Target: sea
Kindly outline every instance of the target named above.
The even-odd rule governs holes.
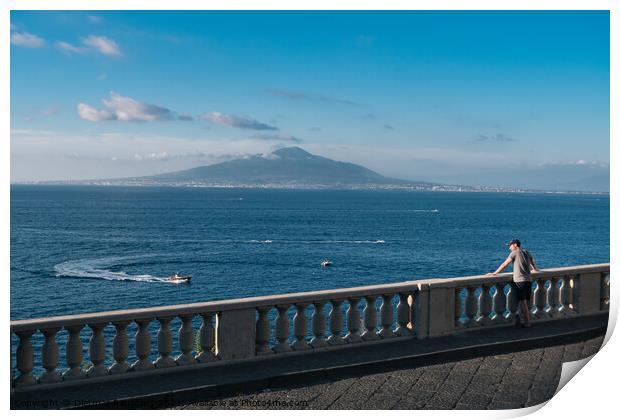
[[[508,254],[507,242],[516,236],[532,254],[541,268],[610,262],[610,204],[608,195],[542,193],[434,192],[391,190],[310,190],[272,189],[12,185],[11,189],[10,240],[10,307],[12,320],[155,306],[399,282],[409,280],[477,275],[495,270]],[[167,278],[174,273],[193,276],[190,284],[172,284]],[[321,267],[323,259],[333,262],[331,267]]]

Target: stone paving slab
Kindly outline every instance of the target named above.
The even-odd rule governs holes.
[[[314,381],[301,386],[276,389],[264,389],[250,393],[239,393],[222,398],[194,402],[176,407],[178,409],[220,408],[247,409],[364,409],[514,409],[540,404],[553,396],[559,382],[562,363],[581,359],[596,353],[601,346],[603,335],[582,342],[480,357],[456,362],[439,363],[429,366],[391,370],[387,372]]]

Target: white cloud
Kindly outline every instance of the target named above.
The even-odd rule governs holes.
[[[63,41],[59,41],[55,43],[56,47],[62,51],[68,53],[75,53],[80,54],[84,53],[88,50],[87,49],[73,45],[69,43]]]
[[[140,154],[134,154],[134,159],[139,161],[146,160],[166,160],[170,159],[170,154],[167,152],[152,152],[144,155]]]
[[[11,35],[11,43],[14,45],[21,46],[29,48],[42,48],[45,44],[45,40],[42,38],[30,33],[26,32],[13,32]]]
[[[587,167],[585,166],[593,167],[607,168],[610,165],[608,163],[600,160],[591,160],[579,159],[577,160],[561,160],[545,161],[538,164],[538,166],[543,167]]]
[[[121,52],[116,42],[104,36],[99,36],[91,35],[87,37],[82,39],[82,43],[87,46],[94,48],[102,54],[115,57],[120,56]]]
[[[213,112],[200,115],[200,119],[208,121],[214,124],[221,125],[230,126],[242,129],[259,130],[278,130],[278,128],[258,121],[254,119],[250,118],[223,114],[219,112]]]
[[[249,137],[252,139],[271,141],[280,141],[296,143],[302,143],[303,140],[294,136],[290,135],[282,134],[259,134]]]
[[[183,153],[176,153],[172,154],[165,151],[161,152],[153,152],[142,154],[135,153],[132,160],[141,161],[162,161],[179,160],[191,158],[203,158],[212,157],[203,152],[195,151],[190,151]]]
[[[116,119],[116,116],[110,112],[105,110],[99,110],[95,108],[83,103],[79,103],[77,108],[80,118],[90,121],[96,122],[101,121],[112,120]]]
[[[120,49],[115,41],[112,40],[103,36],[96,36],[92,35],[81,39],[82,46],[75,45],[65,41],[59,41],[55,43],[56,47],[63,52],[70,54],[84,54],[90,52],[96,52],[113,57],[117,57],[122,55]]]
[[[112,110],[116,116],[116,118],[122,121],[145,121],[168,120],[173,118],[172,112],[166,108],[141,102],[129,97],[122,96],[114,92],[110,92],[110,99],[104,99],[103,101],[104,105]]]
[[[514,142],[518,140],[509,135],[501,133],[489,135],[482,134],[478,135],[473,141],[482,143],[487,142],[501,142],[499,143]]]
[[[110,92],[110,98],[101,100],[107,109],[99,110],[89,105],[82,103],[78,104],[78,115],[83,119],[95,122],[109,120],[132,121],[155,121],[170,120],[174,118],[174,114],[169,109],[162,107],[141,102],[129,97],[123,96],[114,92]]]

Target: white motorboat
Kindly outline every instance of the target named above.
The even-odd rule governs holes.
[[[183,276],[181,276],[177,273],[175,273],[175,274],[169,277],[168,280],[168,281],[176,283],[179,283],[190,282],[192,278],[193,277],[189,275]]]

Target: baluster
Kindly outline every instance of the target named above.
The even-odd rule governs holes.
[[[600,309],[605,310],[609,309],[610,295],[610,275],[611,274],[607,273],[602,275],[601,292],[601,304]]]
[[[84,325],[76,325],[74,326],[66,327],[69,333],[69,338],[66,344],[66,362],[69,367],[62,375],[64,380],[70,380],[85,378],[85,372],[82,370],[81,365],[83,357],[83,346],[80,337],[80,333]]]
[[[543,285],[542,302],[542,306],[541,315],[546,317],[550,316],[551,306],[552,293],[550,280],[549,283],[549,287],[547,287],[547,282],[546,280],[541,284]]]
[[[170,356],[173,350],[173,338],[170,325],[172,318],[170,317],[157,317],[160,327],[157,333],[157,344],[159,356],[154,363],[156,368],[167,368],[176,366],[175,360]]]
[[[561,316],[560,310],[563,305],[561,301],[561,292],[562,294],[561,288],[563,280],[563,277],[557,277],[552,280],[552,286],[554,287],[553,300],[553,316]]]
[[[213,325],[213,318],[216,314],[212,312],[201,313],[202,323],[199,331],[200,343],[200,351],[196,358],[197,361],[201,363],[217,360],[216,356],[214,355],[215,339],[215,331]]]
[[[322,348],[328,346],[327,342],[325,338],[326,328],[326,321],[324,313],[324,307],[327,302],[314,302],[314,311],[312,320],[313,330],[313,334],[314,336],[310,342],[310,346],[314,348]]]
[[[361,299],[357,297],[348,298],[349,302],[349,307],[346,313],[347,317],[347,324],[348,332],[344,338],[347,343],[357,343],[362,341],[360,334],[361,324],[359,309],[359,303]]]
[[[14,383],[15,387],[20,387],[34,385],[37,383],[36,378],[31,373],[34,367],[34,353],[31,341],[31,337],[36,331],[21,331],[16,333],[20,340],[17,350],[16,359],[16,366],[20,373],[20,375],[15,379]]]
[[[503,316],[506,309],[507,303],[506,295],[504,291],[506,284],[505,282],[501,282],[495,285],[495,292],[493,296],[493,314],[491,320],[497,323],[505,322],[504,316]]]
[[[112,323],[117,331],[113,340],[113,357],[115,361],[108,371],[112,374],[117,374],[126,372],[130,367],[126,360],[128,356],[128,338],[126,330],[130,322],[131,321],[117,321]]]
[[[268,314],[272,307],[259,307],[257,309],[259,316],[256,325],[256,354],[265,354],[272,353],[272,350],[269,345],[269,340],[271,335],[269,319]]]
[[[182,324],[178,331],[180,351],[183,353],[177,357],[176,361],[179,366],[192,364],[196,363],[196,360],[192,353],[194,346],[194,336],[192,324],[193,315],[189,314],[187,315],[180,315]]]
[[[481,286],[481,292],[479,296],[478,301],[479,310],[477,318],[475,320],[478,325],[488,325],[490,321],[490,314],[492,310],[492,302],[490,294],[490,286],[486,284]]]
[[[132,370],[137,371],[149,370],[154,368],[153,363],[148,359],[151,351],[151,338],[149,330],[149,326],[152,318],[148,319],[142,319],[136,320],[138,327],[138,331],[135,336],[136,354],[139,359],[131,366]]]
[[[577,277],[571,276],[567,284],[568,285],[567,290],[567,295],[568,309],[569,307],[568,314],[573,315],[577,313],[577,309],[575,301],[576,293],[577,281]]]
[[[550,282],[546,280],[542,280],[542,287],[541,298],[539,308],[539,317],[547,317],[550,315],[547,310],[551,306],[549,301],[551,292],[550,287],[551,287]],[[549,288],[547,285],[549,282]]]
[[[399,302],[397,305],[397,321],[398,325],[395,332],[398,336],[404,336],[412,334],[409,328],[408,328],[410,309],[409,303],[408,302],[409,294],[405,292],[406,293],[399,293]]]
[[[105,339],[102,331],[107,326],[107,322],[103,323],[95,324],[88,324],[92,331],[92,333],[89,344],[89,358],[93,365],[88,369],[86,373],[88,377],[95,377],[108,375],[108,371],[104,364],[106,356],[105,345]]]
[[[309,350],[311,348],[305,340],[308,330],[307,326],[308,322],[306,314],[306,310],[309,304],[307,303],[295,303],[296,313],[294,317],[294,326],[295,340],[293,343],[292,348],[297,351]]]
[[[330,328],[331,334],[326,341],[331,345],[341,345],[346,343],[341,335],[342,331],[343,318],[342,317],[342,300],[331,300],[332,309],[329,314],[330,320]]]
[[[568,305],[568,299],[567,292],[570,287],[567,283],[567,276],[563,276],[559,278],[560,284],[558,290],[558,304],[557,311],[558,315],[565,316],[567,315]]]
[[[414,310],[414,297],[417,292],[417,290],[413,290],[407,299],[408,308],[409,308],[408,318],[408,322],[407,326],[411,331],[413,335],[414,325],[414,319],[415,315]]]
[[[56,335],[61,328],[49,328],[41,330],[45,338],[44,344],[42,348],[42,365],[46,370],[40,378],[39,383],[52,383],[62,381],[62,375],[55,369],[58,367],[59,359],[59,353],[56,341]]]
[[[475,286],[467,286],[467,295],[465,304],[465,308],[467,319],[466,324],[469,328],[476,324],[476,318],[478,306],[478,302],[477,298],[475,294],[477,287]]]
[[[376,331],[377,321],[376,296],[366,296],[365,299],[366,305],[364,311],[364,326],[365,330],[361,336],[362,340],[369,341],[380,339]]]
[[[549,282],[549,286],[547,289],[546,303],[544,309],[545,314],[549,317],[553,317],[557,315],[558,307],[558,281],[559,281],[557,277],[552,277]]]
[[[532,299],[530,312],[533,318],[541,318],[543,314],[543,309],[545,293],[544,285],[545,279],[536,279],[532,281],[535,285],[535,289],[532,293]]]
[[[393,308],[391,300],[393,295],[389,294],[383,294],[382,297],[382,303],[380,308],[381,318],[381,324],[382,326],[379,332],[379,336],[384,339],[391,338],[396,336],[392,330],[393,316]]]
[[[466,288],[455,288],[455,327],[460,328],[464,327],[466,322],[465,307],[465,299],[463,299],[463,294],[466,298]]]
[[[288,314],[289,305],[277,305],[276,308],[278,311],[278,316],[276,320],[276,338],[278,342],[274,348],[275,352],[279,353],[291,351],[291,348],[288,342],[290,331],[290,324]]]
[[[517,294],[512,284],[509,284],[509,286],[506,299],[507,299],[507,306],[506,310],[503,315],[504,319],[508,322],[514,321],[518,308]]]

